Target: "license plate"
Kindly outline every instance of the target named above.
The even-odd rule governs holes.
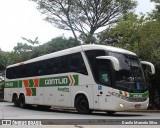
[[[135,108],[140,108],[141,106],[141,104],[135,104]]]

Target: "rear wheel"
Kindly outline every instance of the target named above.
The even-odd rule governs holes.
[[[21,108],[25,108],[26,107],[25,100],[25,96],[23,94],[19,96],[19,105]]]
[[[89,104],[87,99],[86,96],[82,95],[81,95],[77,97],[75,103],[76,111],[77,109],[78,113],[85,114],[91,113],[93,111],[89,109]]]
[[[18,96],[14,94],[12,99],[12,103],[13,102],[15,107],[19,107],[19,101]]]

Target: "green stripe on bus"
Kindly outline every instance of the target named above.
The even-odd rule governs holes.
[[[12,81],[10,82],[6,82],[5,84],[5,88],[18,88],[19,86],[17,85],[19,85],[18,81]]]
[[[34,84],[33,79],[29,79],[29,87],[34,87]]]
[[[31,88],[32,92],[32,96],[36,96],[36,88]]]
[[[131,93],[130,92],[129,97],[134,98],[144,98],[149,96],[149,92],[147,91],[148,92],[140,93]]]
[[[74,81],[75,79],[75,84],[73,85],[78,85],[79,84],[78,75],[73,75]]]
[[[19,80],[19,88],[22,88],[22,80]]]

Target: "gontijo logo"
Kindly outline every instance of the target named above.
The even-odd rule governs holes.
[[[42,79],[42,83],[43,85],[43,81],[45,86],[71,86],[78,85],[78,75],[68,75],[70,76],[66,76],[56,77],[44,79],[44,81]]]
[[[66,78],[60,78],[62,79],[54,78],[56,79],[53,78],[51,79],[49,79],[45,80],[45,85],[50,85],[54,84],[52,85],[61,84],[67,84],[68,83],[68,79]]]

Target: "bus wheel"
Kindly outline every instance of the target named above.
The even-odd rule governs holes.
[[[87,96],[81,95],[77,97],[75,103],[76,111],[77,109],[78,113],[85,114],[91,113],[93,111],[89,109],[89,106],[88,101],[86,97]]]
[[[116,113],[115,111],[107,111],[105,112],[109,115],[112,115]]]
[[[22,93],[19,97],[19,105],[21,108],[25,108],[26,106],[25,101],[25,97]]]
[[[13,95],[12,102],[13,102],[15,107],[19,107],[19,100],[17,96],[18,95]]]

